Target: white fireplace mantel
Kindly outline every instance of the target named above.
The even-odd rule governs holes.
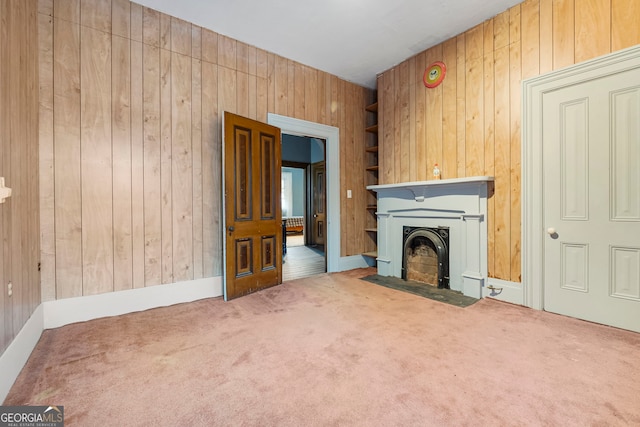
[[[495,178],[488,176],[476,176],[462,178],[367,186],[367,189],[377,192],[378,242],[378,274],[385,276],[401,277],[402,267],[403,226],[420,227],[448,227],[450,231],[449,236],[450,288],[476,298],[481,298],[483,288],[487,281],[487,203],[489,184]]]

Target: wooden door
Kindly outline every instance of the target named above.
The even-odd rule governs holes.
[[[640,126],[637,121],[640,114],[640,70],[635,69],[587,81],[544,94],[543,103],[543,179],[544,227],[547,234],[544,243],[544,306],[545,310],[640,332]]]
[[[312,232],[309,240],[311,245],[324,245],[326,233],[326,185],[325,162],[321,161],[311,165],[311,171],[312,177],[311,181],[312,197],[312,216],[311,220],[312,224]]]
[[[280,129],[275,127],[226,112],[224,118],[224,160],[225,252],[224,297],[228,300],[282,283],[282,233],[280,193],[281,177],[281,144]]]

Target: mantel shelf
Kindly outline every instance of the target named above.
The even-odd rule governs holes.
[[[421,202],[425,200],[428,195],[436,192],[440,193],[444,191],[454,194],[460,191],[465,192],[470,185],[482,185],[486,186],[488,182],[494,181],[494,177],[488,176],[475,176],[470,177],[440,180],[406,182],[393,184],[373,185],[367,186],[367,189],[377,192],[379,198],[381,193],[384,194],[394,193],[398,191],[407,190],[411,192],[414,196],[415,200]]]
[[[476,176],[470,177],[449,179],[407,182],[392,184],[371,185],[366,188],[375,191],[385,190],[404,189],[413,190],[419,188],[423,188],[433,186],[451,185],[489,182],[494,181],[494,177],[490,176]]]

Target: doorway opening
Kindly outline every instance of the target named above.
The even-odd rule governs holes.
[[[324,139],[292,135],[282,133],[282,166],[281,197],[283,228],[283,282],[327,272],[327,267],[325,247],[326,225],[326,189],[325,168],[326,144]]]

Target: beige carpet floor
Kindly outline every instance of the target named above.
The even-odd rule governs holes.
[[[294,281],[226,303],[217,298],[71,325],[46,331],[3,404],[64,405],[67,426],[593,426],[640,426],[640,334],[629,332],[486,299],[464,309],[359,280],[376,270],[364,269]]]

